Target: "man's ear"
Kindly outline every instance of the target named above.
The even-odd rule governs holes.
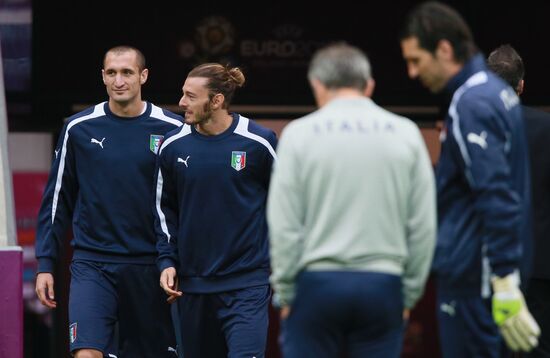
[[[328,100],[328,90],[324,84],[316,78],[312,78],[309,82],[312,89],[313,94],[318,107],[322,107]]]
[[[214,96],[211,101],[213,109],[216,109],[223,108],[223,105],[225,101],[225,97],[223,94],[219,93],[215,95]]]
[[[367,82],[367,84],[364,91],[364,95],[369,98],[372,97],[375,87],[375,80],[371,78]]]
[[[456,62],[455,54],[454,53],[454,49],[452,45],[448,40],[444,39],[443,39],[438,42],[438,44],[435,53],[435,57],[449,61]]]
[[[521,80],[520,80],[516,89],[516,91],[518,95],[518,96],[522,94],[524,90],[524,83],[525,83],[523,79]]]
[[[141,85],[145,84],[148,78],[148,69],[145,69],[141,72],[140,77],[140,83]]]

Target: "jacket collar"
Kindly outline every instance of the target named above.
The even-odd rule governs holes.
[[[450,80],[447,84],[444,91],[447,95],[452,96],[455,91],[474,74],[480,71],[488,70],[485,59],[481,53],[475,55],[466,62],[461,70],[453,77]]]

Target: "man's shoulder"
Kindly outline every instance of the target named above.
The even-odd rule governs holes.
[[[105,115],[104,106],[106,102],[103,102],[86,108],[81,111],[74,114],[67,118],[67,122],[73,121],[74,120],[85,117],[90,118]]]
[[[183,116],[179,115],[168,110],[151,103],[151,113],[150,117],[172,124],[177,127],[181,127],[183,124]]]
[[[473,86],[464,91],[461,96],[456,105],[459,110],[467,109],[471,112],[476,112],[481,115],[484,114],[489,115],[496,111],[504,111],[508,112],[513,109],[519,108],[520,103],[520,99],[511,87],[498,79],[492,78],[495,76],[488,76],[489,80],[486,82],[477,86]]]
[[[271,129],[264,125],[259,123],[257,120],[251,119],[241,115],[239,115],[239,120],[248,120],[248,129],[249,131],[262,136],[269,135],[274,132]]]
[[[104,117],[106,114],[104,108],[106,102],[102,102],[93,106],[91,106],[77,113],[72,115],[65,120],[65,125],[67,129],[75,126],[75,125],[92,119]]]
[[[550,132],[550,113],[544,111],[539,109],[528,106],[522,106],[522,111],[526,129],[528,136],[547,136]]]
[[[183,139],[187,138],[191,138],[193,136],[188,136],[188,134],[191,134],[191,128],[188,124],[184,124],[181,126],[173,129],[166,133],[162,142],[161,148],[160,149],[163,154],[168,146],[173,149],[174,145],[170,145],[177,140],[179,144]]]
[[[540,109],[533,107],[524,105],[522,108],[523,113],[526,120],[532,119],[536,119],[544,121],[548,121],[550,124],[550,113]]]
[[[265,139],[273,145],[276,143],[277,137],[275,131],[268,127],[261,124],[254,120],[241,115],[239,115],[239,122],[236,129],[235,128],[235,133],[240,134],[247,132]]]
[[[316,111],[301,117],[292,120],[283,127],[281,134],[281,138],[284,134],[287,140],[291,137],[301,137],[309,133],[314,132],[314,129],[308,130],[312,125],[314,123],[318,122],[319,117],[322,117]],[[301,141],[301,139],[298,140]]]
[[[458,92],[462,91],[462,97],[467,96],[472,96],[472,94],[490,96],[498,95],[503,89],[511,87],[499,77],[490,71],[483,71],[483,70],[476,73],[466,80],[460,87],[457,91]]]
[[[332,116],[329,114],[327,114],[324,108],[319,108],[314,111],[310,113],[297,118],[291,121],[285,128],[291,128],[295,130],[301,128],[309,126],[313,123],[316,123],[320,119],[326,118],[330,118]]]
[[[184,123],[184,125],[170,130],[170,131],[165,134],[165,139],[175,136],[179,134],[181,135],[182,132],[191,132],[189,125],[185,125]]]

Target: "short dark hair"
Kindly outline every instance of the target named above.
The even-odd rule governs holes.
[[[511,45],[505,44],[492,51],[489,56],[487,62],[489,69],[490,69],[502,78],[512,87],[517,91],[521,80],[524,78],[525,71],[523,62],[521,57]]]
[[[400,35],[400,40],[414,37],[418,38],[420,47],[434,54],[440,41],[443,40],[448,40],[453,47],[456,61],[464,63],[479,51],[475,44],[471,30],[467,23],[457,11],[447,5],[434,1],[429,1],[421,4],[415,7],[408,15],[404,26]]]
[[[105,63],[105,60],[107,56],[107,54],[112,53],[119,54],[127,52],[132,52],[132,51],[136,53],[136,59],[139,70],[142,71],[146,68],[146,62],[145,57],[142,52],[138,49],[132,46],[125,45],[121,45],[119,46],[113,47],[111,48],[105,53],[103,63]]]

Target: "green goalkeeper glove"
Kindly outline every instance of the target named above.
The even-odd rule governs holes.
[[[492,280],[493,291],[492,304],[493,317],[506,343],[511,350],[528,352],[538,345],[538,338],[540,334],[540,328],[528,310],[523,295],[519,289],[519,277],[517,273],[513,273],[503,277],[493,277]]]

